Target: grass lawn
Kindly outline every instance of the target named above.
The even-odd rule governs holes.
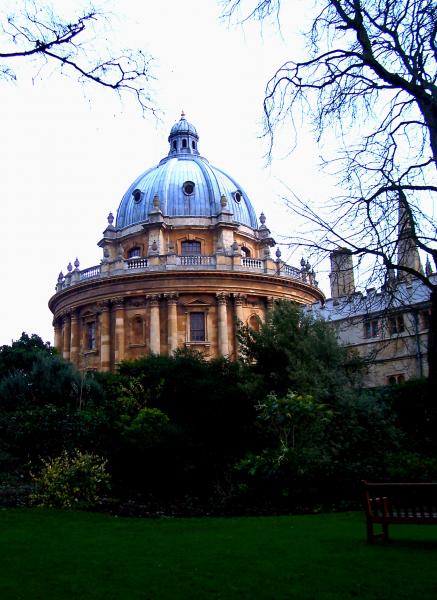
[[[348,598],[430,600],[437,600],[437,526],[393,526],[390,530],[393,540],[388,544],[368,545],[365,539],[364,516],[358,513],[329,514],[279,517],[164,519],[152,520],[114,517],[90,513],[51,511],[39,509],[2,509],[0,513],[0,594],[1,600],[75,598],[83,600],[93,599],[196,599],[201,598],[336,600]]]

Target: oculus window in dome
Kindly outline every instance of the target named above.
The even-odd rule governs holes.
[[[153,208],[153,197],[158,196],[160,209],[164,217],[178,217],[207,218],[216,217],[223,209],[222,196],[226,199],[226,209],[232,216],[234,222],[254,229],[258,228],[257,218],[251,202],[241,186],[233,177],[221,169],[210,164],[207,159],[199,155],[199,138],[196,128],[186,120],[184,112],[179,121],[172,127],[169,136],[169,153],[158,164],[142,173],[131,185],[124,196],[117,211],[116,228],[121,229],[147,221]]]

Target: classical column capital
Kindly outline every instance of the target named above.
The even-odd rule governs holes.
[[[226,304],[228,295],[226,293],[222,292],[218,292],[216,295],[217,301],[219,305],[222,304],[220,305]]]
[[[123,308],[124,304],[124,297],[122,296],[117,296],[119,297],[115,297],[111,298],[111,302],[112,304],[116,309]]]
[[[177,304],[179,296],[180,295],[176,292],[172,292],[170,293],[166,293],[164,294],[164,298],[167,300],[168,304]]]
[[[97,307],[99,312],[108,312],[110,307],[110,300],[109,302],[108,298],[97,303]]]
[[[75,320],[76,322],[79,318],[80,314],[80,312],[78,308],[73,308],[75,309],[71,309],[70,314],[71,320]]]
[[[160,295],[147,295],[146,298],[150,306],[159,306]]]
[[[241,294],[233,294],[234,302],[236,306],[242,306],[246,300],[247,297],[245,295]]]

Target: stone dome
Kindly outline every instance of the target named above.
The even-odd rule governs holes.
[[[158,165],[147,170],[136,179],[127,190],[118,208],[116,222],[116,229],[122,229],[148,220],[148,216],[154,207],[153,200],[156,195],[159,199],[159,207],[164,217],[174,217],[211,218],[219,214],[224,208],[231,213],[234,223],[258,229],[257,218],[251,202],[241,186],[235,179],[222,170],[211,165],[198,151],[198,135],[195,127],[186,120],[183,112],[181,118],[172,128],[168,139],[170,146],[168,156],[162,159]],[[221,199],[225,196],[227,204]]]

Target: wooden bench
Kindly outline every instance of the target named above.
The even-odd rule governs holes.
[[[385,541],[389,540],[388,529],[389,524],[437,524],[437,483],[371,483],[363,480],[367,529],[367,540],[372,543],[378,536]],[[374,533],[374,524],[382,525],[382,532],[378,534]]]

